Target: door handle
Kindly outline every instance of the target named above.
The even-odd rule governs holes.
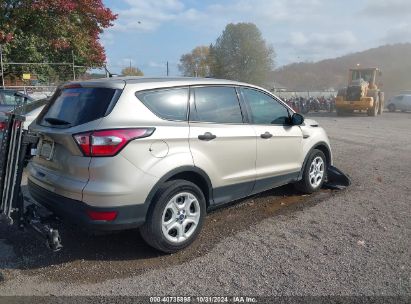
[[[262,138],[265,139],[271,138],[273,135],[267,131],[259,136]]]
[[[198,138],[199,140],[208,141],[215,139],[217,136],[209,132],[205,132],[203,135],[199,135]]]

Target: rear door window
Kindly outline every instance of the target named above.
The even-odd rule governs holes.
[[[111,104],[119,95],[122,90],[118,90],[110,88],[99,88],[78,87],[74,88],[64,88],[54,95],[49,105],[40,118],[40,124],[44,126],[57,127],[71,127],[83,124],[103,117],[107,115]]]
[[[136,93],[137,98],[151,111],[162,119],[183,121],[187,120],[188,96],[188,88],[173,88],[171,89],[167,89],[144,91]]]
[[[195,109],[190,114],[190,120],[195,121],[202,122],[225,123],[232,123],[239,124],[243,123],[243,118],[237,94],[234,87],[218,87],[208,86],[206,87],[200,87],[194,88],[195,102]]]

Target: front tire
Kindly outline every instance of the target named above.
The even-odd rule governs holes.
[[[396,110],[396,108],[394,104],[389,104],[388,107],[389,112],[395,112]]]
[[[322,186],[326,178],[326,174],[327,166],[326,158],[323,152],[319,150],[314,149],[311,153],[305,165],[302,178],[299,182],[295,184],[296,189],[301,192],[310,194],[319,190]]]
[[[154,198],[145,223],[140,229],[140,233],[144,240],[151,246],[165,253],[174,253],[190,245],[196,239],[202,228],[206,211],[206,204],[204,195],[199,187],[189,181],[183,180],[174,180],[165,183],[158,191]]]
[[[367,115],[370,116],[374,117],[377,116],[379,108],[379,99],[377,94],[374,94],[373,97],[374,102],[373,107],[367,110]]]

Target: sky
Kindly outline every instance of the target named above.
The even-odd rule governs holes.
[[[275,63],[277,67],[296,62],[306,62],[332,58],[382,45],[403,42],[411,42],[411,0],[219,0],[103,0],[103,3],[119,16],[112,27],[106,30],[101,36],[101,41],[106,50],[108,69],[113,73],[120,73],[121,69],[130,65],[139,67],[148,76],[162,76],[166,74],[166,62],[169,61],[170,75],[180,75],[178,65],[181,55],[189,52],[197,46],[213,44],[228,23],[249,22],[255,23],[262,33],[264,39],[273,46],[276,53]]]

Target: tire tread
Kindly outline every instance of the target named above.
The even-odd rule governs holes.
[[[204,195],[199,187],[195,184],[189,181],[176,179],[167,182],[162,185],[154,196],[148,212],[146,222],[140,228],[140,233],[145,242],[152,247],[166,253],[173,253],[186,247],[193,242],[201,230],[205,215],[206,204]],[[189,240],[179,245],[173,245],[169,243],[163,238],[161,230],[161,225],[158,229],[156,222],[158,221],[159,212],[163,213],[160,205],[170,196],[180,188],[192,188],[192,191],[196,192],[201,197],[198,197],[201,210],[200,220],[197,229]]]
[[[326,158],[323,152],[317,149],[314,149],[309,156],[305,165],[302,179],[298,182],[294,184],[295,188],[299,191],[303,193],[310,194],[320,189],[321,189],[322,185],[326,179],[327,169],[327,163]],[[311,164],[315,156],[318,156],[316,155],[320,155],[323,159],[325,165],[325,169],[324,176],[323,180],[319,187],[315,189],[313,188],[312,187],[308,180],[308,172]]]

